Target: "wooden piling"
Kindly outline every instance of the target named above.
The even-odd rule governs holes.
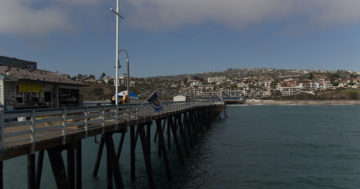
[[[3,186],[3,161],[0,161],[0,189],[1,189],[5,188]]]
[[[41,180],[42,170],[43,164],[44,154],[44,150],[43,150],[39,152],[38,155],[38,159],[36,165],[36,188],[39,189],[41,184]]]
[[[61,151],[59,148],[50,148],[52,149],[48,149],[48,154],[50,162],[55,179],[57,187],[58,188],[70,188],[70,184],[68,179],[66,173],[65,167]]]
[[[125,135],[126,132],[122,132],[120,142],[119,140],[118,150],[116,156],[117,156],[117,160],[119,161],[123,145],[124,141]]]
[[[69,149],[67,149],[67,174],[69,179],[70,185],[70,189],[74,189],[75,187],[75,156],[74,149],[73,145],[69,145]]]
[[[139,131],[137,127],[136,129],[136,132],[134,140],[134,145],[136,149],[136,147],[139,135]]]
[[[151,128],[152,122],[148,122],[146,128],[147,128],[146,135],[147,142],[148,148],[147,146],[149,153],[148,153],[149,155],[150,160],[151,158],[150,154],[151,152]]]
[[[175,146],[178,152],[178,154],[180,161],[181,164],[184,164],[184,161],[180,146],[178,142],[177,134],[174,122],[173,121],[173,117],[171,116],[169,117],[168,118],[168,127],[170,127],[171,128],[174,140]]]
[[[28,154],[27,157],[27,167],[28,183],[28,188],[31,189],[36,189],[35,168],[35,153],[33,154]]]
[[[154,140],[153,138],[154,142],[156,142],[158,137],[158,131],[156,127],[154,138]]]
[[[193,136],[194,136],[196,143],[198,139],[197,138],[198,127],[197,126],[195,114],[196,110],[195,112],[194,110],[190,112],[190,116],[191,126],[193,132]]]
[[[167,141],[168,149],[171,149],[171,135],[170,130],[171,130],[169,125],[169,121],[167,124]]]
[[[107,162],[106,160],[107,170],[107,189],[112,189],[113,187],[113,183],[111,165],[111,153],[109,148],[106,148],[107,155],[106,156]]]
[[[185,112],[184,115],[184,120],[185,124],[184,122],[185,126],[187,135],[189,139],[190,146],[192,149],[194,145],[193,144],[193,140],[191,134],[191,125],[189,119],[189,112]]]
[[[131,177],[131,181],[135,181],[135,126],[130,126],[130,163],[131,169],[130,167],[131,171],[130,170]]]
[[[82,147],[81,140],[79,140],[76,145],[76,189],[81,189],[82,187]]]
[[[158,119],[160,120],[156,120],[157,123],[157,121],[159,122],[161,127],[163,128],[161,130],[162,134],[163,134],[164,129],[166,125],[166,119]],[[162,143],[158,142],[158,155],[160,159],[161,156],[161,152],[162,154],[161,149],[161,144]],[[160,130],[159,131],[156,127],[156,132],[157,130],[156,134],[157,134],[161,131]],[[159,139],[159,134],[158,137]]]
[[[164,135],[160,119],[156,120],[156,125],[158,130],[159,144],[160,142],[161,151],[163,155],[164,162],[167,175],[168,180],[171,180],[172,178],[170,171],[169,163],[167,155],[166,145],[165,142]]]
[[[138,126],[140,138],[141,141],[143,154],[146,168],[148,179],[150,189],[151,188],[155,188],[153,175],[152,172],[151,162],[150,155],[150,151],[148,142],[148,138],[145,135],[144,126],[143,124]]]
[[[104,139],[105,137],[105,142],[107,150],[107,156],[108,164],[110,161],[110,167],[111,165],[110,171],[112,174],[114,178],[114,182],[117,189],[121,189],[124,188],[123,182],[120,170],[120,168],[119,164],[117,160],[114,142],[113,143],[112,133],[106,133]]]
[[[181,118],[181,114],[177,116],[177,120],[179,131],[180,129],[180,134],[183,140],[185,151],[188,157],[189,156],[190,156],[189,150],[187,144],[186,136],[185,136],[183,123]]]
[[[97,177],[98,170],[100,165],[102,155],[104,144],[104,137],[102,134],[101,138],[97,153],[97,155],[95,165],[93,172],[93,176],[96,177]]]

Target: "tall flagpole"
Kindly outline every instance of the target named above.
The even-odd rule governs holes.
[[[119,17],[118,15],[114,15],[116,16],[116,51],[115,70],[116,68],[115,75],[115,104],[118,105],[118,84],[119,78],[118,74],[119,64]],[[116,7],[116,12],[119,13],[119,0],[117,0]]]

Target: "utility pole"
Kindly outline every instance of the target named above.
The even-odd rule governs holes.
[[[115,103],[117,106],[118,102],[118,92],[119,78],[118,74],[119,70],[119,57],[118,53],[119,47],[119,17],[120,16],[116,15],[116,49],[116,53],[115,70],[116,68],[115,75],[116,73],[115,80],[116,78],[115,85]],[[116,11],[118,14],[119,10],[119,0],[117,0],[116,7]]]
[[[115,66],[115,70],[116,68],[115,75],[115,103],[117,106],[118,102],[118,94],[119,76],[119,56],[119,17],[123,19],[125,19],[119,13],[119,0],[117,0],[116,7],[116,12],[114,9],[110,8],[110,9],[114,14],[115,12],[116,18],[116,48],[115,53],[116,51]]]

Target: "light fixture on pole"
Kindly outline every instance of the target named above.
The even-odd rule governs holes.
[[[122,49],[120,51],[119,49],[119,54],[122,52],[124,52],[126,55],[127,72],[127,93],[128,97],[127,101],[128,99],[128,105],[130,102],[130,80],[129,65],[129,61],[128,54],[127,50],[123,49]]]
[[[114,9],[110,8],[110,9],[116,16],[116,50],[115,67],[115,101],[116,106],[118,103],[118,87],[119,83],[118,82],[119,78],[118,73],[119,65],[118,60],[119,60],[118,56],[119,50],[119,17],[123,19],[125,18],[119,14],[119,0],[117,0],[116,7],[116,12]]]

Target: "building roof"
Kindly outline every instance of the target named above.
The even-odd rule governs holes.
[[[49,71],[42,70],[38,70],[24,69],[16,67],[4,66],[0,65],[0,75],[2,75],[6,78],[11,78],[21,80],[25,80],[43,82],[51,83],[64,84],[70,85],[87,86],[81,83],[70,79],[67,75]]]
[[[0,56],[0,65],[3,66],[8,66],[17,67],[25,69],[37,69],[37,63],[32,61],[30,61],[14,58],[4,56]]]

